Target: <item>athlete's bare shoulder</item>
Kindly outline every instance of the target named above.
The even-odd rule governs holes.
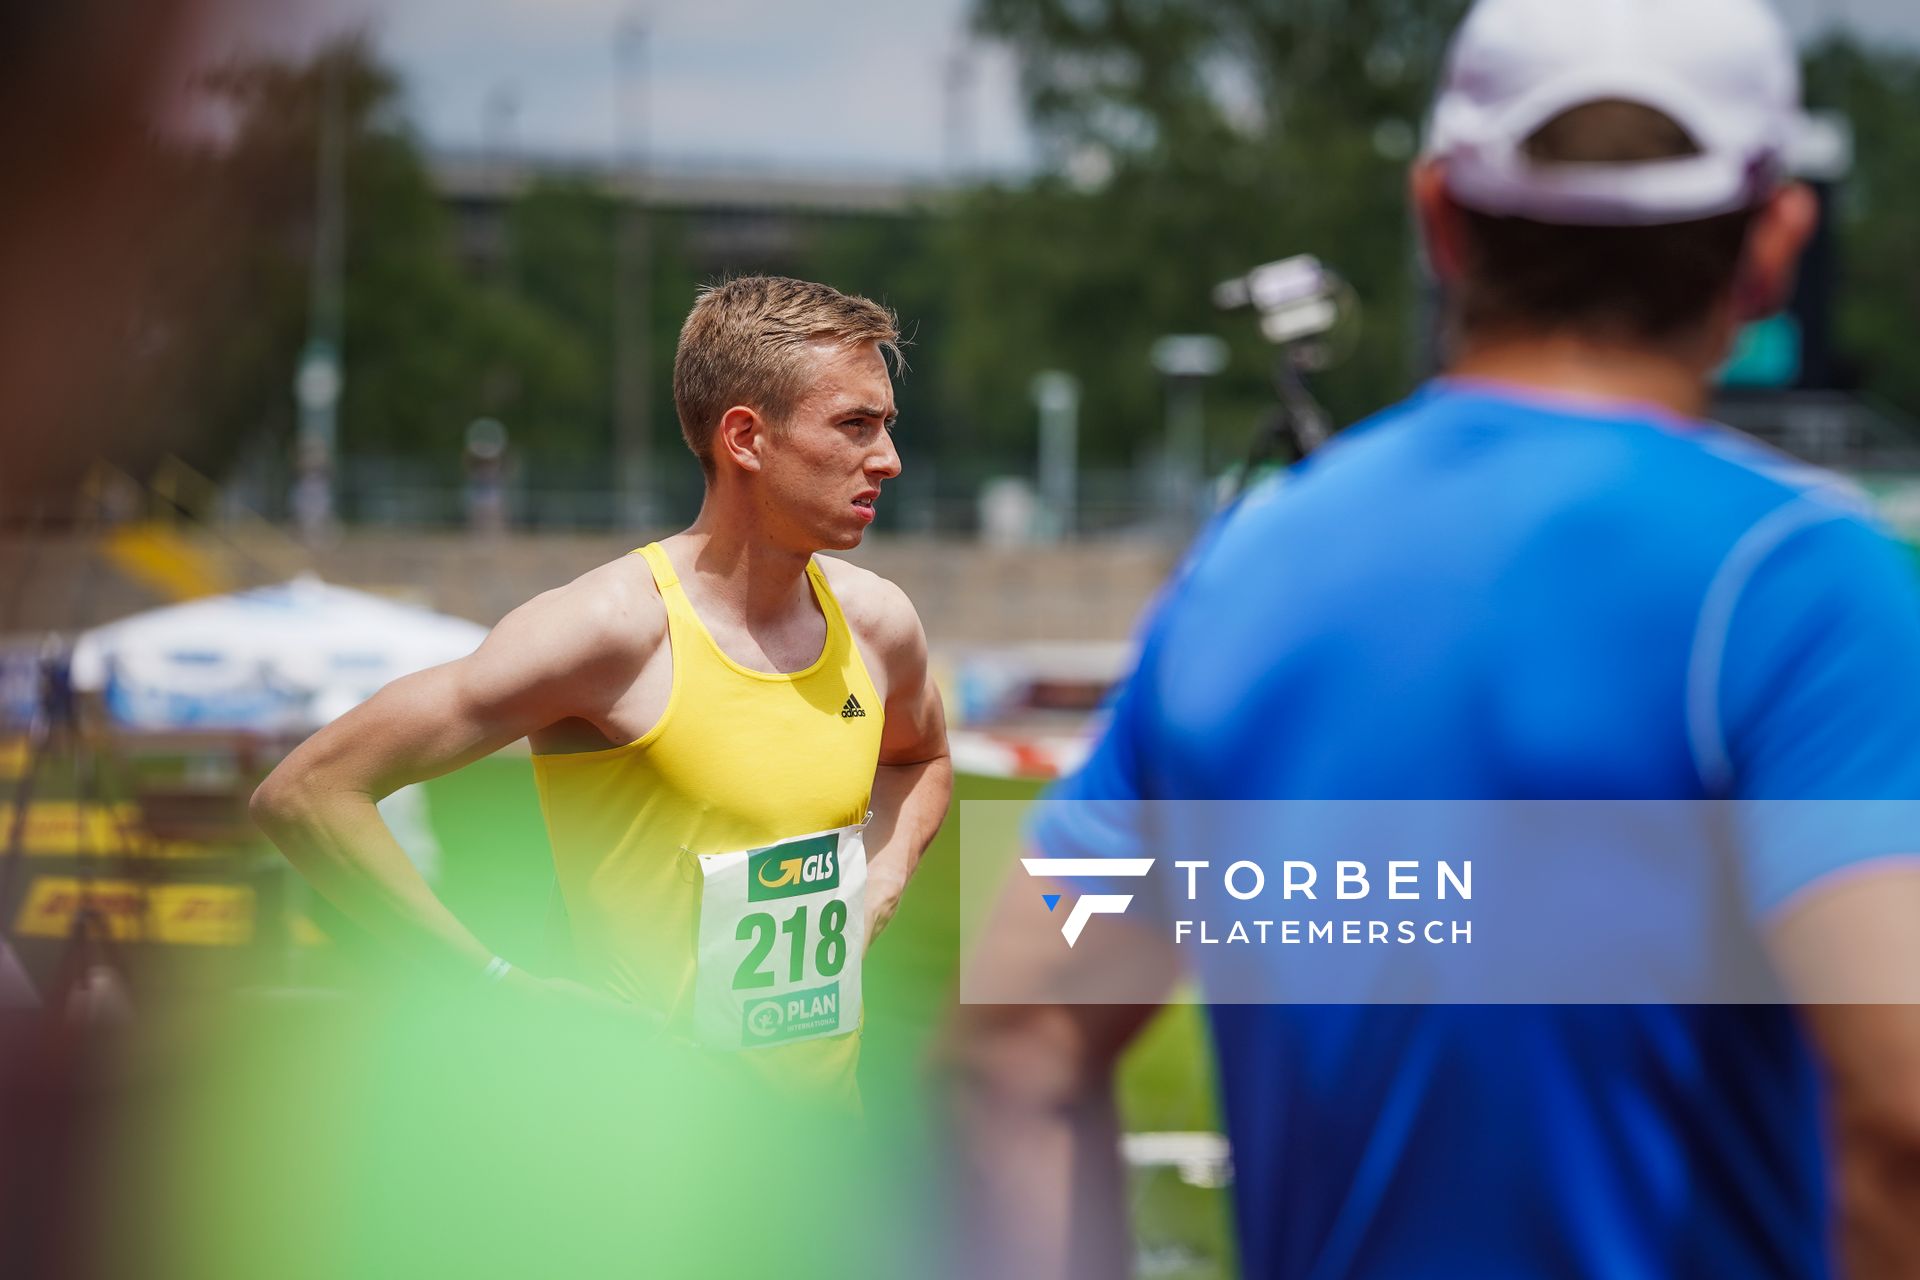
[[[509,614],[529,639],[575,654],[573,658],[646,660],[666,636],[666,609],[645,558],[628,555],[593,567],[568,583],[541,593]]]
[[[547,590],[518,607],[497,625],[487,643],[502,658],[541,668],[603,677],[635,672],[659,650],[667,634],[666,609],[643,556],[629,555],[593,568],[563,586]]]
[[[867,569],[834,557],[816,554],[816,559],[852,631],[884,658],[892,660],[902,648],[924,650],[925,639],[917,613],[907,594],[896,584]]]

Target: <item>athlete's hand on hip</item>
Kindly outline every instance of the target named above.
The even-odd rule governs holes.
[[[656,1012],[571,979],[551,977],[541,978],[516,969],[506,977],[502,986],[553,1007],[631,1020],[648,1030],[666,1035],[666,1021]]]
[[[863,955],[892,917],[896,903],[887,903],[877,902],[870,896],[865,905],[865,929],[863,943]]]

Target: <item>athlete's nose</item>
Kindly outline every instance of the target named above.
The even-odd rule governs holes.
[[[898,476],[902,469],[901,461],[890,432],[882,432],[881,452],[869,457],[866,469],[869,474],[884,478],[892,478]]]

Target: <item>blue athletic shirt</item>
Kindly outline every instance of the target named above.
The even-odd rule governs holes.
[[[1063,799],[1912,799],[1920,796],[1920,611],[1908,556],[1870,523],[1850,487],[1725,428],[1626,403],[1570,399],[1445,379],[1342,436],[1284,478],[1256,490],[1208,533],[1158,605],[1091,759],[1053,793]],[[1830,1273],[1817,1071],[1791,1008],[1763,1006],[1218,1007],[1210,1009],[1220,1094],[1233,1150],[1240,1259],[1248,1277],[1516,1278],[1811,1277]],[[1824,874],[1889,852],[1863,837],[1765,869],[1761,915]],[[1050,856],[1116,852],[1112,831],[1075,831],[1076,806],[1048,806],[1032,835]]]

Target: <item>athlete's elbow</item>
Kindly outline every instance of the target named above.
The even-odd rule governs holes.
[[[1012,1006],[961,1006],[935,1051],[938,1064],[957,1092],[977,1105],[1027,1113],[1069,1111],[1106,1088],[1111,1076],[1085,1049],[1064,1010],[1042,1005]]]
[[[258,829],[277,841],[281,835],[302,825],[311,818],[313,802],[311,791],[297,774],[290,771],[284,764],[269,775],[253,792],[248,805],[249,817]]]

